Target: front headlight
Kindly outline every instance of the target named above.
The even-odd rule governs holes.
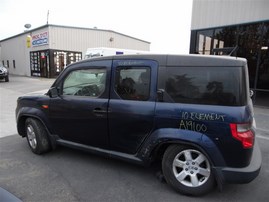
[[[9,71],[5,68],[1,68],[1,69],[3,73],[7,73]]]

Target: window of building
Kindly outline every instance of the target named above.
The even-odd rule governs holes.
[[[40,65],[40,52],[36,51],[34,52],[30,52],[30,62],[31,72],[31,76],[36,76],[40,77],[41,76]]]
[[[117,93],[122,99],[129,100],[143,100],[145,101],[149,99],[150,93],[150,68],[148,67],[118,67],[116,70],[115,89]]]
[[[232,53],[233,49],[237,46],[236,37],[237,31],[237,27],[235,26],[231,27],[227,27],[216,29],[214,29],[214,35],[213,49],[220,49],[216,51],[211,54],[218,55],[228,55]]]
[[[5,65],[4,59],[3,61],[2,59],[2,64]]]
[[[31,76],[53,78],[57,77],[64,68],[68,65],[74,62],[76,62],[82,59],[82,53],[80,52],[74,52],[58,50],[45,50],[41,51],[36,51],[30,52],[30,60]]]
[[[45,51],[38,51],[30,52],[30,60],[31,74],[32,76],[43,77],[48,77],[50,76],[49,67],[49,51],[47,50],[43,50]]]
[[[268,90],[267,94],[268,93],[269,94],[269,22],[265,23],[264,24],[261,43],[260,50],[260,61],[258,74],[257,83],[257,88],[259,89],[263,89]],[[267,96],[269,97],[269,95]]]
[[[216,53],[212,50],[219,48],[224,50],[228,47],[238,47],[238,49],[234,52],[233,56],[243,57],[247,59],[248,63],[249,80],[250,88],[255,91],[254,100],[254,104],[265,103],[269,103],[268,99],[269,95],[269,27],[269,21],[263,21],[265,22],[260,22],[229,26],[215,28],[195,31],[192,31],[190,53],[209,54],[207,53],[214,54]],[[221,51],[215,54],[218,55],[224,55],[228,53]],[[267,98],[266,102],[263,102],[263,98]],[[208,50],[209,45],[211,48]]]
[[[7,66],[9,69],[9,60],[7,60]]]
[[[213,48],[224,48],[224,40],[222,36],[221,38],[221,35],[222,29],[218,29],[214,30],[214,37]]]
[[[67,53],[62,51],[54,51],[53,56],[54,54],[54,61],[55,73],[58,75],[67,65]]]
[[[236,36],[237,30],[236,26],[232,27],[227,27],[215,29],[197,31],[196,53],[208,55],[211,54],[222,55],[226,55],[232,50],[228,49],[228,53],[226,49],[223,48],[227,48],[227,47],[232,48],[236,46]],[[219,49],[223,49],[223,50],[218,51],[213,53],[213,49],[217,49],[215,48]]]
[[[13,62],[13,68],[16,68],[15,61],[14,59]]]
[[[73,71],[68,75],[63,84],[63,88],[62,93],[63,95],[82,96],[98,97],[104,92],[106,84],[106,69],[87,69],[85,70],[77,70]]]
[[[53,50],[52,53],[53,57],[53,61],[51,71],[51,76],[54,77],[58,76],[63,69],[68,65],[78,61],[82,59],[82,53],[80,52],[71,52],[67,51]]]
[[[249,80],[250,86],[251,88],[255,88],[255,79],[257,75],[257,67],[260,42],[261,31],[261,27],[260,27],[262,24],[257,23],[255,24],[238,25],[238,46],[239,48],[237,52],[237,56],[246,58],[248,61]]]
[[[213,30],[204,30],[202,31],[198,31],[197,34],[197,41],[198,43],[196,45],[196,52],[200,54],[204,54],[209,55],[211,52],[212,46],[211,48],[212,44],[213,34]]]
[[[236,41],[237,27],[235,26],[231,26],[233,27],[226,27],[214,30],[214,39],[218,41],[220,44],[220,46],[227,47],[235,47],[236,45]]]

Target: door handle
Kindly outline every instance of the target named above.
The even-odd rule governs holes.
[[[105,110],[101,108],[95,108],[93,111],[93,113],[100,114],[107,113],[107,110]]]

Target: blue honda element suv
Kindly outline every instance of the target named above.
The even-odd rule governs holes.
[[[30,95],[19,97],[16,110],[17,127],[19,135],[26,138],[31,150],[38,155],[56,148],[57,144],[85,150],[91,152],[140,164],[147,165],[160,160],[164,178],[169,185],[182,194],[193,195],[200,195],[209,192],[216,183],[220,187],[225,183],[249,183],[258,176],[261,166],[261,154],[255,136],[255,121],[253,115],[253,108],[250,96],[247,61],[241,58],[216,56],[182,55],[121,55],[88,59],[69,65],[58,77],[45,95]]]

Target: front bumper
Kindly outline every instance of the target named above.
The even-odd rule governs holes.
[[[253,151],[252,158],[249,165],[247,167],[239,168],[224,167],[220,168],[219,167],[215,168],[218,180],[219,180],[223,183],[233,183],[237,184],[248,183],[255,179],[259,174],[261,168],[262,160],[260,149],[258,144],[256,140],[254,146]]]
[[[0,79],[3,79],[7,77],[9,75],[6,73],[1,73],[0,75]]]

